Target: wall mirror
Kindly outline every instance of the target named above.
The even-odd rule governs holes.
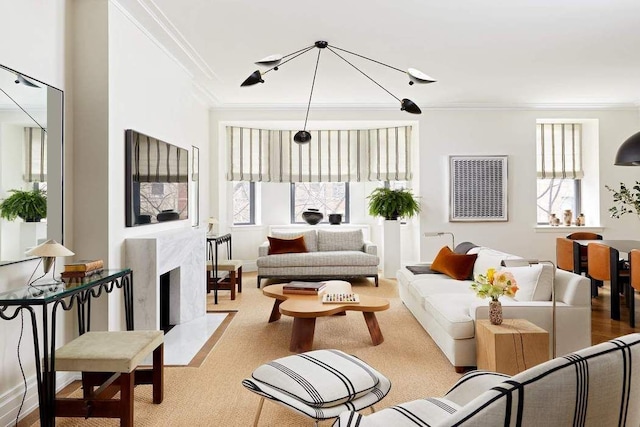
[[[46,196],[46,215],[41,218],[23,218],[19,216],[12,219],[0,218],[0,266],[26,260],[25,251],[49,239],[53,239],[63,243],[63,92],[38,80],[0,64],[0,202],[19,193],[25,199],[14,198],[15,204],[11,202],[11,211],[18,212],[26,199],[32,200],[35,193],[40,192]]]

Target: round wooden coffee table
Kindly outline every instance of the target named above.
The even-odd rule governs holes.
[[[374,312],[389,309],[389,301],[383,298],[359,294],[360,303],[338,303],[326,304],[322,302],[322,294],[339,292],[352,293],[351,286],[348,282],[332,280],[327,282],[327,287],[317,295],[284,294],[282,289],[285,284],[270,285],[263,288],[263,295],[276,299],[268,322],[273,322],[279,320],[282,314],[293,317],[294,319],[289,350],[295,352],[304,352],[312,349],[316,319],[318,317],[343,314],[348,310],[362,312],[374,345],[380,345],[384,340]]]

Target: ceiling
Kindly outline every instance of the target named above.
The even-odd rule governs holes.
[[[437,83],[409,86],[406,75],[358,58],[349,59],[397,97],[411,99],[423,108],[554,106],[581,107],[637,107],[640,103],[640,0],[488,0],[466,1],[418,0],[385,1],[381,0],[326,0],[313,2],[302,0],[120,0],[121,5],[192,74],[195,82],[213,106],[224,108],[251,106],[285,107],[307,105],[317,53],[317,48],[263,77],[267,83],[241,88],[240,83],[259,67],[254,62],[273,53],[288,54],[320,40],[403,69],[416,68],[436,79]],[[398,105],[392,97],[324,48],[321,55],[312,105],[385,107]]]

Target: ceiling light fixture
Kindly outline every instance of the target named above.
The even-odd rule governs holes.
[[[614,164],[622,166],[640,166],[640,132],[638,132],[628,138],[619,148],[616,155]]]
[[[306,129],[312,97],[316,79],[320,57],[323,49],[327,49],[366,77],[398,101],[400,102],[401,110],[414,114],[420,114],[421,111],[417,104],[406,98],[400,99],[373,79],[336,51],[340,51],[351,55],[356,56],[400,72],[408,74],[409,80],[409,85],[416,83],[424,84],[436,82],[433,78],[414,68],[410,68],[406,71],[356,53],[331,45],[326,41],[317,41],[312,45],[301,49],[286,55],[275,54],[266,57],[256,62],[257,65],[271,67],[267,70],[263,72],[259,70],[254,71],[249,77],[242,82],[241,86],[250,86],[260,83],[264,83],[263,76],[272,70],[276,71],[282,65],[308,52],[314,48],[318,48],[318,53],[307,108],[303,130],[297,132],[294,136],[294,141],[301,144],[308,143],[311,139],[311,135]]]

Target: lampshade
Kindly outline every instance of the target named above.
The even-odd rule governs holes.
[[[406,98],[402,100],[401,105],[401,109],[402,111],[406,111],[413,114],[421,114],[421,110],[414,102]]]
[[[25,253],[28,256],[37,256],[43,258],[43,266],[45,274],[49,272],[54,262],[56,257],[70,256],[74,255],[74,253],[56,241],[51,239],[33,248]]]
[[[294,136],[294,141],[298,143],[303,144],[308,143],[312,138],[311,134],[307,131],[298,131]]]
[[[622,166],[640,166],[640,132],[638,132],[628,138],[619,148],[616,155],[614,164]]]
[[[419,83],[423,84],[437,81],[421,71],[414,68],[410,68],[406,71],[397,68],[384,63],[330,44],[326,41],[320,40],[311,45],[285,55],[276,54],[268,56],[255,63],[262,66],[270,66],[273,67],[261,73],[259,70],[254,71],[240,86],[252,86],[259,82],[264,84],[263,76],[272,71],[278,70],[278,67],[315,48],[319,49],[312,81],[311,88],[303,130],[297,132],[293,138],[296,143],[303,144],[307,143],[312,139],[311,135],[306,129],[313,92],[317,74],[319,61],[321,52],[326,49],[335,55],[397,100],[401,105],[401,111],[405,111],[412,114],[421,114],[421,111],[417,104],[407,98],[401,99],[396,96],[359,68],[336,51],[343,52],[375,63],[406,74],[409,76],[409,84]]]
[[[38,88],[41,87],[33,83],[24,77],[20,74],[17,74],[16,77],[15,83],[18,84],[23,84],[27,86],[32,87]]]
[[[412,68],[407,69],[407,73],[409,76],[410,80],[409,84],[412,85],[415,83],[423,84],[432,83],[437,81],[419,70]]]
[[[51,239],[33,248],[26,252],[26,255],[30,256],[49,257],[55,257],[70,256],[74,255],[74,253],[56,241]]]
[[[208,223],[211,224],[218,224],[219,222],[216,218],[212,217],[211,216],[208,220]]]
[[[254,63],[257,65],[265,66],[270,67],[277,66],[282,61],[283,57],[283,55],[279,54],[275,54],[266,57]]]
[[[259,83],[264,83],[264,81],[259,70],[255,70],[241,85],[242,86],[250,86]]]

